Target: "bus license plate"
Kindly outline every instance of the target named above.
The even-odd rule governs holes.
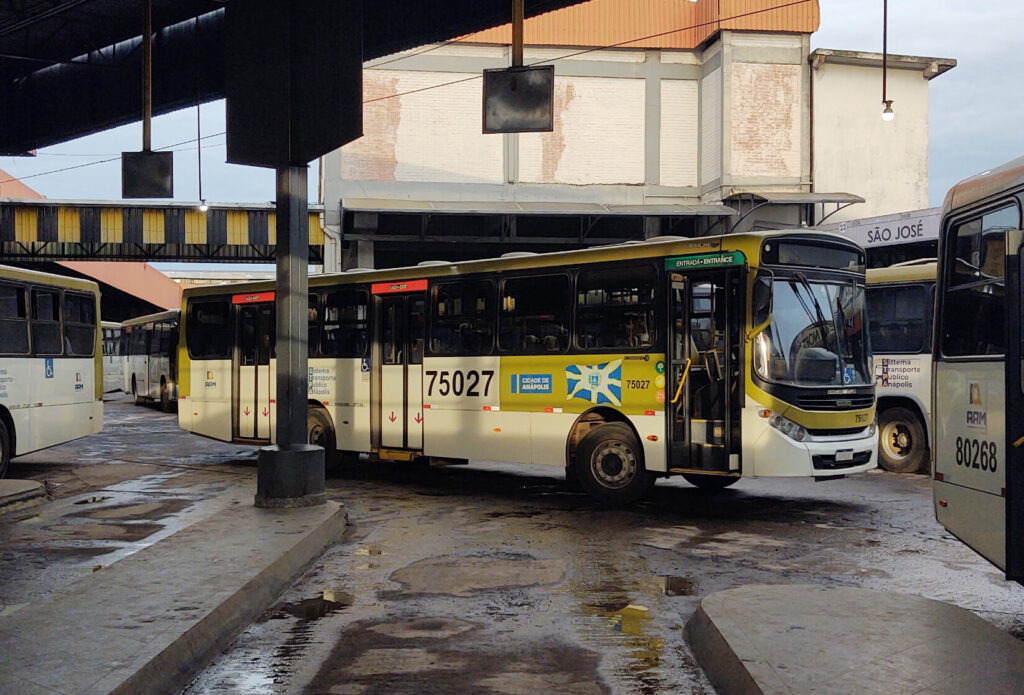
[[[835,455],[835,460],[838,462],[845,462],[852,461],[854,454],[853,450],[838,450]]]

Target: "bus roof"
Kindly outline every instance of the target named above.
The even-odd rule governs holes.
[[[166,311],[129,319],[122,322],[120,326],[127,327],[171,319],[178,320],[180,316],[180,309],[177,308]]]
[[[762,231],[707,237],[688,238],[676,237],[656,237],[643,241],[633,241],[607,246],[597,246],[585,249],[547,253],[513,252],[497,258],[453,262],[427,261],[418,265],[380,270],[354,269],[342,273],[310,276],[309,287],[337,284],[380,282],[452,276],[481,272],[550,268],[573,264],[649,258],[653,259],[674,255],[690,255],[728,251],[742,251],[748,263],[757,266],[762,242],[776,237],[818,238],[860,249],[858,245],[845,235],[803,228],[795,229]],[[183,297],[253,291],[274,288],[275,280],[240,283],[186,287],[183,292]]]
[[[99,293],[99,287],[96,282],[84,279],[7,266],[0,265],[0,278],[9,279],[67,289],[72,289],[95,293]]]
[[[926,281],[935,281],[937,274],[937,263],[935,259],[921,259],[923,260],[897,264],[889,267],[869,269],[866,272],[866,283],[870,285],[875,284],[904,283]]]
[[[1024,155],[993,169],[988,170],[968,178],[956,184],[947,192],[943,207],[944,215],[954,210],[976,203],[1002,191],[1024,186]]]

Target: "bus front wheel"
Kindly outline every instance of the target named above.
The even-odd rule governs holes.
[[[883,469],[898,473],[915,473],[927,464],[928,452],[924,428],[918,416],[911,410],[901,407],[892,407],[883,411],[879,418],[879,464]]]
[[[11,457],[11,452],[10,437],[6,426],[2,419],[0,419],[0,479],[6,477],[8,470]]]
[[[339,466],[339,453],[336,446],[336,435],[330,418],[322,408],[314,407],[307,410],[307,442],[322,447],[325,451],[325,467],[327,471],[336,470]]]
[[[631,429],[623,423],[613,422],[599,425],[584,436],[577,447],[574,466],[575,472],[583,489],[602,504],[621,505],[633,502],[641,498],[653,484],[655,477],[645,470],[642,449]]]

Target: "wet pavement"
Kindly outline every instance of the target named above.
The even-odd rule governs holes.
[[[221,508],[232,495],[255,481],[255,452],[250,448],[187,436],[177,426],[177,417],[147,406],[136,406],[121,394],[106,395],[105,428],[101,433],[12,460],[10,477],[40,481],[47,490],[48,502],[0,516],[0,614],[13,612],[166,537]]]
[[[928,477],[876,473],[822,483],[800,480],[748,480],[711,495],[679,481],[662,481],[647,500],[623,510],[598,509],[585,495],[564,491],[559,469],[479,463],[471,467],[432,468],[415,464],[363,463],[328,481],[329,496],[346,504],[352,528],[184,691],[188,695],[223,693],[714,693],[681,635],[702,596],[746,584],[798,583],[912,593],[962,606],[1019,639],[1024,639],[1024,588],[1004,583],[999,572],[934,524]],[[254,485],[256,449],[206,440],[179,431],[174,416],[117,399],[107,404],[105,432],[14,461],[11,475],[45,482],[52,500],[29,510],[0,518],[0,612],[9,615],[217,511]]]
[[[918,594],[964,607],[1020,639],[1024,639],[1024,588],[1003,582],[1000,573],[938,527],[933,520],[928,478],[880,472],[831,482],[747,480],[713,495],[676,481],[661,481],[649,499],[626,510],[597,509],[585,496],[564,491],[559,472],[537,467],[490,464],[436,469],[410,464],[362,463],[341,478],[328,481],[330,495],[346,503],[353,526],[344,542],[330,551],[183,693],[187,695],[238,693],[714,693],[682,637],[682,629],[703,595],[752,583],[809,583],[827,587],[846,586]]]

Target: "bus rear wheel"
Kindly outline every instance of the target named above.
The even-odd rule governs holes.
[[[891,407],[881,413],[879,419],[879,464],[883,469],[898,473],[915,473],[928,463],[928,451],[924,428],[918,416],[911,410],[901,407]]]
[[[574,468],[580,484],[585,491],[601,503],[614,506],[628,504],[641,498],[653,486],[654,476],[645,470],[642,449],[631,429],[623,423],[613,422],[599,425],[582,438],[576,450]]]
[[[9,467],[11,456],[11,450],[10,437],[5,423],[0,418],[0,479],[6,477]]]
[[[134,401],[134,405],[141,405],[143,401],[142,397],[138,393],[137,389],[137,385],[135,375],[132,375],[131,384],[131,391]]]
[[[720,490],[728,487],[739,481],[739,477],[720,475],[692,474],[683,474],[683,478],[692,485],[705,490]]]
[[[313,407],[307,409],[307,443],[322,447],[325,451],[325,470],[330,471],[335,471],[339,468],[340,460],[336,445],[336,435],[329,416],[323,408]]]

